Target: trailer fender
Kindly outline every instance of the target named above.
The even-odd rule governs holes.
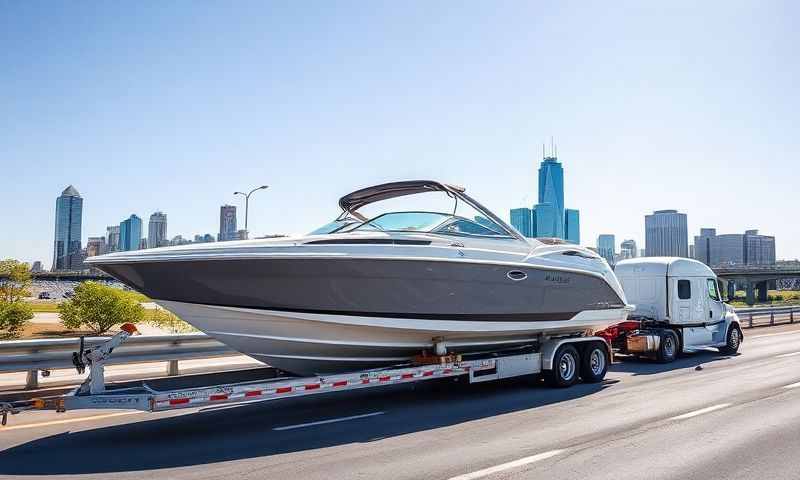
[[[611,349],[607,341],[601,337],[594,336],[592,337],[581,337],[569,338],[553,339],[543,342],[540,352],[542,356],[542,370],[552,370],[555,355],[559,347],[565,344],[573,344],[577,348],[579,352],[582,352],[582,347],[588,343],[595,342],[601,342],[606,345],[607,359],[610,365],[612,360],[611,355]]]

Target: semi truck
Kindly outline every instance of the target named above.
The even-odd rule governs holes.
[[[714,347],[724,354],[736,354],[743,340],[743,336],[739,319],[732,307],[724,302],[722,283],[708,266],[693,259],[670,257],[646,257],[620,261],[615,267],[614,271],[622,286],[628,303],[634,307],[627,321],[610,327],[596,334],[608,341],[614,350],[619,353],[653,358],[665,363],[673,361],[679,354]]]

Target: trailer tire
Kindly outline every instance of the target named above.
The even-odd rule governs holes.
[[[572,344],[564,344],[558,348],[553,358],[553,368],[544,372],[547,383],[551,386],[559,388],[564,388],[574,385],[578,380],[581,361],[578,350]]]
[[[584,383],[597,383],[602,381],[607,373],[609,361],[609,355],[606,346],[601,342],[593,342],[586,347],[581,358],[581,367],[580,374]]]
[[[726,336],[726,345],[720,348],[719,347],[720,352],[726,355],[735,355],[738,351],[741,344],[742,337],[742,333],[736,325],[733,324],[729,326],[728,332]]]
[[[661,363],[669,363],[675,360],[678,354],[680,344],[677,335],[672,331],[665,331],[661,336],[659,348],[657,354],[657,360]]]

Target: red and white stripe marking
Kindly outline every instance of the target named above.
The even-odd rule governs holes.
[[[154,410],[163,410],[171,408],[180,408],[240,400],[251,400],[277,398],[289,394],[300,395],[306,392],[310,392],[337,389],[345,389],[349,387],[361,387],[372,384],[389,384],[405,382],[423,378],[444,377],[463,374],[469,372],[470,365],[442,368],[435,366],[426,367],[410,370],[405,370],[377,372],[370,376],[356,375],[349,378],[335,377],[327,378],[320,378],[310,382],[307,380],[292,384],[276,385],[267,384],[243,385],[230,391],[209,390],[194,392],[187,394],[176,394],[157,397],[154,402]]]

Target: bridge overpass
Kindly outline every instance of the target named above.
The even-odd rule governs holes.
[[[93,270],[91,271],[64,271],[42,272],[31,272],[32,279],[37,280],[51,280],[55,281],[64,280],[82,281],[89,280],[111,280],[112,277],[102,272]],[[6,279],[8,275],[0,274],[0,280]]]
[[[746,296],[746,304],[753,305],[756,301],[756,294],[759,302],[763,302],[767,301],[768,289],[769,282],[781,279],[787,279],[800,278],[800,266],[796,265],[785,266],[771,265],[735,265],[733,266],[723,266],[711,267],[717,276],[729,282],[728,285],[728,297],[732,297],[735,292],[732,291],[735,284],[745,286]]]

